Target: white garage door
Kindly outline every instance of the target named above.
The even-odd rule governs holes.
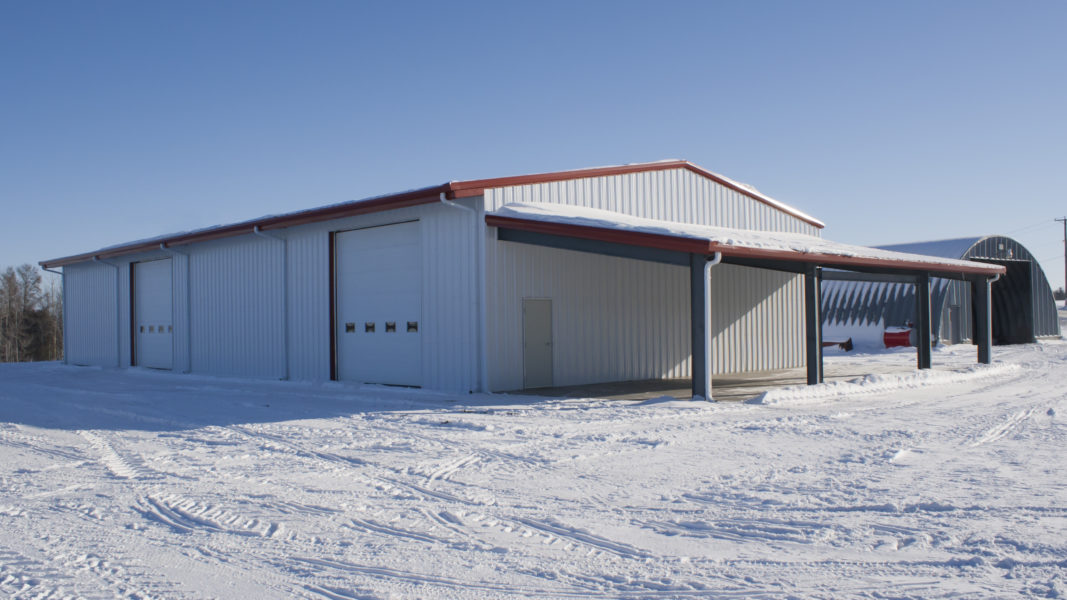
[[[132,281],[133,290],[134,364],[151,368],[172,369],[173,344],[171,258],[133,264]]]
[[[421,351],[421,337],[423,325],[421,321],[421,250],[419,222],[411,222],[336,233],[335,263],[337,366],[337,375],[340,380],[397,385],[418,386],[422,384]]]

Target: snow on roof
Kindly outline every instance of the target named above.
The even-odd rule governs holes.
[[[708,242],[709,251],[721,251],[727,255],[746,255],[742,250],[755,250],[792,255],[815,255],[853,259],[868,259],[892,267],[894,263],[900,263],[902,270],[907,265],[928,265],[941,271],[1000,272],[997,268],[983,263],[901,252],[840,243],[807,234],[738,229],[673,222],[637,217],[594,208],[545,203],[530,204],[515,203],[506,205],[490,214],[494,217],[530,222],[546,223],[661,236]],[[792,261],[804,258],[794,256]],[[738,249],[735,254],[729,249]]]
[[[885,245],[877,246],[881,249],[954,259],[960,259],[964,257],[969,249],[983,238],[978,237],[960,238]]]

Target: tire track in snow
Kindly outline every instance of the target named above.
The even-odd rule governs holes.
[[[331,453],[311,450],[283,437],[263,432],[253,431],[241,426],[232,426],[225,428],[249,439],[265,439],[292,452],[296,456],[325,464],[334,468],[343,468],[353,470],[358,478],[366,482],[373,487],[394,495],[400,495],[399,490],[405,490],[418,496],[470,506],[481,506],[488,503],[461,498],[446,492],[431,489],[415,483],[403,481],[389,476],[367,473],[367,469],[380,469],[380,468],[359,458],[343,456]]]
[[[589,590],[572,592],[565,590],[552,590],[544,588],[529,588],[507,583],[495,583],[483,581],[474,581],[468,578],[454,578],[440,575],[424,574],[384,566],[364,565],[333,559],[326,559],[307,557],[294,557],[292,560],[320,570],[329,569],[351,574],[361,575],[372,579],[385,580],[394,583],[399,581],[419,586],[435,586],[464,591],[475,590],[497,594],[501,596],[513,596],[517,594],[528,597],[548,598],[557,597],[589,597]],[[318,592],[326,597],[331,598],[338,597]],[[345,599],[351,596],[340,596]]]
[[[673,536],[722,539],[741,542],[760,540],[770,542],[810,543],[814,539],[825,538],[830,526],[822,523],[765,518],[754,519],[718,519],[706,521],[654,521],[643,524],[658,533]]]
[[[367,463],[361,459],[354,457],[348,457],[332,453],[312,450],[295,443],[283,436],[260,431],[255,431],[243,426],[227,426],[223,429],[236,432],[247,438],[267,440],[290,451],[294,454],[301,457],[321,460],[334,465],[339,465],[348,467],[366,465]]]
[[[569,526],[553,519],[543,520],[538,520],[520,517],[512,517],[511,520],[531,529],[541,532],[549,537],[548,543],[552,543],[552,538],[568,541],[589,547],[594,551],[606,552],[626,559],[639,560],[652,559],[655,555],[630,545],[605,538],[576,527]]]
[[[971,447],[975,447],[994,442],[1003,438],[1021,425],[1031,417],[1036,409],[1032,407],[1012,414],[1002,423],[988,429],[977,439],[968,445]]]
[[[79,462],[84,461],[85,457],[75,453],[53,448],[44,447],[51,445],[53,441],[41,436],[31,435],[5,427],[0,429],[0,444],[22,449],[47,456]]]
[[[9,598],[58,598],[70,596],[64,586],[75,587],[72,577],[48,564],[7,548],[0,547],[0,591],[5,592]]]
[[[432,483],[437,479],[447,480],[456,472],[465,467],[473,464],[479,461],[480,457],[476,454],[470,454],[451,462],[435,470],[429,475],[427,483]]]
[[[391,583],[401,582],[420,588],[437,587],[459,591],[489,593],[491,597],[576,598],[606,597],[624,599],[634,599],[739,598],[781,597],[783,591],[777,588],[766,590],[752,588],[751,584],[744,588],[727,589],[719,585],[713,589],[696,587],[690,584],[606,575],[602,577],[577,575],[563,571],[523,570],[524,574],[538,580],[553,580],[566,587],[555,589],[540,587],[518,586],[512,583],[496,583],[428,574],[422,574],[390,567],[358,564],[339,560],[295,556],[292,560],[317,569],[319,573],[332,570]],[[305,588],[331,600],[345,600],[377,597],[351,593],[323,583]],[[346,578],[346,584],[350,587],[352,583]]]
[[[120,454],[115,447],[104,435],[85,430],[79,430],[78,434],[89,442],[96,451],[105,467],[118,478],[143,480],[160,478],[160,474],[146,466],[139,457],[124,456],[125,452]]]
[[[161,597],[173,597],[179,594],[170,585],[159,581],[153,581],[154,591],[148,591],[142,586],[129,583],[127,568],[94,554],[58,555],[50,557],[48,562],[31,558],[24,554],[6,547],[0,547],[0,592],[6,592],[11,599],[27,598],[40,599],[60,598],[109,599],[118,598],[144,600]],[[138,579],[156,579],[152,573],[138,573]],[[80,576],[87,575],[90,581]]]
[[[425,533],[378,522],[370,519],[353,518],[344,526],[360,531],[376,535],[381,535],[387,538],[397,538],[422,542],[436,546],[443,546],[448,549],[464,551],[473,549],[484,550],[489,550],[493,548],[480,543],[475,540],[467,541],[459,541],[438,536],[429,532]],[[455,530],[445,527],[441,528],[455,535]],[[435,518],[430,521],[435,524],[440,523]]]
[[[267,537],[289,536],[280,522],[251,517],[213,505],[203,503],[175,494],[151,495],[141,498],[133,508],[147,519],[167,526],[177,533],[189,533],[200,530],[233,534],[244,536]]]

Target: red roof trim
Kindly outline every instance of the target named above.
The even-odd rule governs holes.
[[[685,160],[668,161],[565,171],[487,179],[453,182],[451,186],[456,198],[482,195],[486,189],[562,181],[577,179],[677,169],[685,169],[803,221],[820,229],[825,227],[823,223],[793,208],[775,201],[713,173]]]
[[[817,264],[827,266],[850,267],[878,267],[904,271],[917,270],[935,273],[951,273],[993,275],[1005,273],[1007,269],[998,265],[950,265],[918,261],[903,261],[784,250],[753,248],[720,244],[701,239],[588,226],[487,215],[486,224],[492,226],[555,235],[683,252],[706,254],[720,252],[724,256],[764,259]]]
[[[657,162],[574,170],[539,174],[453,182],[417,190],[264,218],[183,234],[158,238],[151,242],[139,242],[116,246],[108,249],[43,261],[39,264],[47,269],[90,260],[95,257],[106,258],[156,250],[162,242],[166,246],[190,244],[252,233],[256,226],[263,230],[277,229],[340,218],[437,202],[443,192],[449,199],[482,196],[486,189],[587,178],[678,169],[686,169],[819,228],[825,227],[822,223],[796,210],[781,204],[683,160]]]
[[[278,229],[322,221],[438,202],[442,193],[448,193],[448,184],[360,201],[265,218],[200,231],[159,238],[152,241],[121,245],[108,249],[39,262],[42,267],[52,268],[90,260],[97,256],[102,259],[143,252],[158,250],[161,243],[165,246],[185,245],[253,233],[256,227],[265,230]]]

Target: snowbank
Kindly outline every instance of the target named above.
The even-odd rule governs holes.
[[[792,405],[826,401],[832,399],[858,395],[883,394],[937,385],[945,385],[965,383],[971,381],[1016,375],[1023,370],[1019,364],[995,364],[993,365],[975,365],[962,370],[945,371],[930,369],[903,374],[872,374],[856,380],[832,382],[811,386],[792,386],[770,390],[745,402],[751,404]]]

